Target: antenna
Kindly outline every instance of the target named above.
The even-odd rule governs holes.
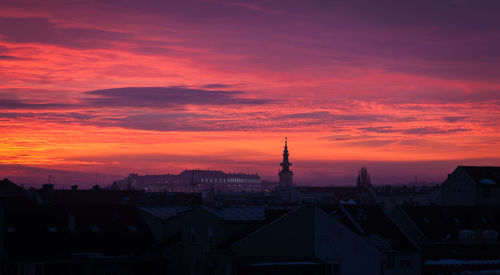
[[[46,183],[51,184],[53,184],[55,182],[54,179],[54,175],[53,177],[50,173],[48,176],[48,182]]]

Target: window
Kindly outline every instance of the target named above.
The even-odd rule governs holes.
[[[191,231],[191,242],[195,242],[196,240],[196,230],[195,226],[191,226],[190,233]]]
[[[463,241],[473,241],[475,238],[475,231],[471,230],[463,230],[459,232],[459,239]]]
[[[208,238],[208,242],[212,243],[213,241],[213,230],[211,226],[209,226],[207,232]]]
[[[483,239],[486,240],[494,240],[498,239],[498,235],[499,235],[497,231],[493,230],[484,230],[483,233]]]
[[[491,196],[491,190],[490,188],[487,188],[483,189],[483,197],[488,198],[492,197]]]

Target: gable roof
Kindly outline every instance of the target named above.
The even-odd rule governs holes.
[[[25,190],[12,182],[8,179],[6,178],[0,181],[0,199],[2,198],[17,197],[25,197],[27,196]]]
[[[30,205],[34,205],[36,203],[32,199],[28,194],[28,191],[18,186],[6,178],[0,181],[0,207],[13,206],[19,206],[23,205],[26,206]]]
[[[341,223],[318,207],[302,207],[291,211],[257,230],[232,245],[231,249],[240,256],[245,257],[271,258],[276,259],[294,258],[325,260],[329,258],[339,257],[340,254],[354,252],[344,250],[348,247],[353,245],[357,247],[364,246],[378,255],[382,255],[380,251],[353,232]]]
[[[231,246],[232,250],[238,251],[241,250],[260,253],[260,256],[277,256],[314,257],[314,208],[310,207],[303,207],[291,211],[287,213],[268,224],[262,227],[235,243]]]
[[[500,185],[500,167],[486,166],[457,166],[464,170],[475,182],[476,184],[487,185]]]
[[[190,209],[190,206],[185,206],[182,205],[178,206],[154,206],[142,207],[138,207],[138,209],[158,218],[162,220],[166,220],[170,218],[174,217],[187,210]]]
[[[404,232],[385,211],[380,206],[374,205],[344,205],[339,207],[339,211],[335,212],[337,216],[346,217],[339,220],[353,230],[367,237],[377,244],[377,247],[385,251],[389,250],[408,251],[414,251],[419,249],[416,244]]]

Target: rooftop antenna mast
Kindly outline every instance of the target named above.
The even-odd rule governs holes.
[[[54,177],[50,174],[48,175],[48,179],[47,183],[49,184],[53,184],[54,182]]]

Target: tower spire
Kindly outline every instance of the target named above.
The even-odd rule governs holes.
[[[292,165],[289,161],[289,155],[287,143],[287,137],[285,137],[285,143],[283,153],[283,160],[280,166],[282,166],[282,171],[289,171],[289,167]]]
[[[287,143],[287,137],[285,137],[285,143],[283,153],[283,161],[279,164],[282,168],[280,172],[279,173],[280,182],[280,186],[287,187],[292,185],[292,181],[293,173],[290,169],[291,164],[292,165],[289,161],[289,155]]]

